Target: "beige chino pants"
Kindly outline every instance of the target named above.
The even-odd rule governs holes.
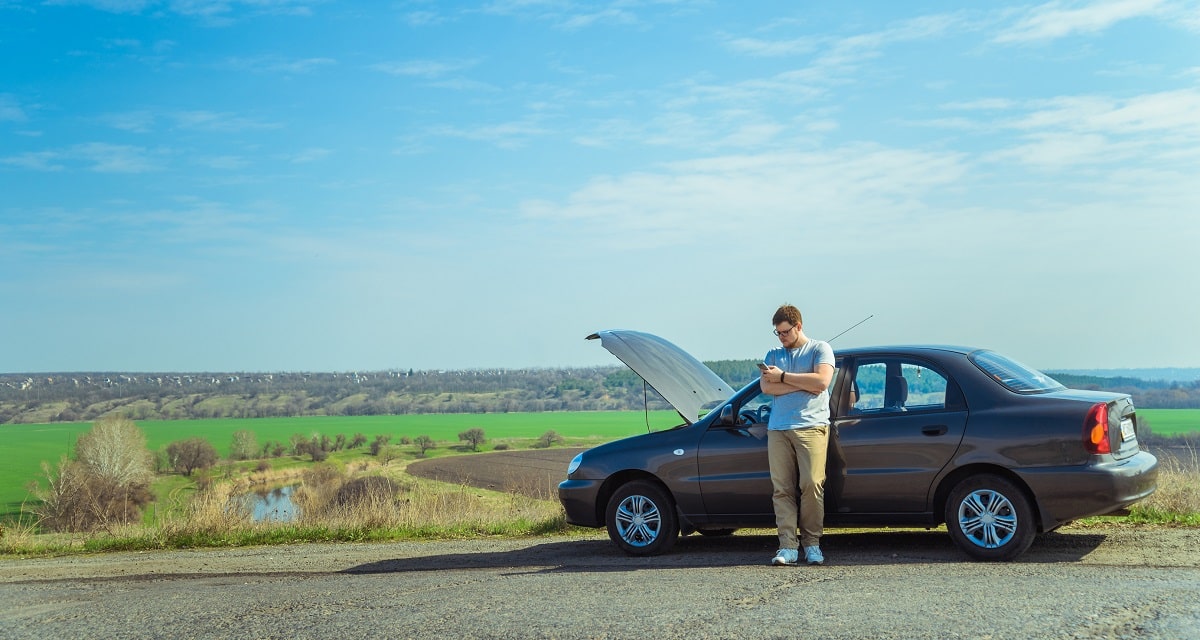
[[[778,531],[779,547],[785,549],[798,549],[798,541],[805,546],[817,545],[823,531],[824,509],[823,502],[829,427],[824,425],[800,429],[768,431],[768,456],[773,488],[772,498]],[[796,539],[799,524],[800,540]]]

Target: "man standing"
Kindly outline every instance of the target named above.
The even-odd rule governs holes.
[[[829,343],[810,339],[803,333],[801,312],[795,307],[784,303],[774,314],[772,323],[781,345],[767,353],[760,382],[763,392],[774,396],[768,424],[768,455],[773,488],[773,501],[780,547],[771,564],[793,565],[799,562],[799,545],[803,545],[805,562],[816,566],[825,562],[818,543],[823,531],[824,507],[823,500],[829,427],[829,386],[833,377],[835,360]],[[797,487],[801,496],[797,503]],[[798,523],[801,535],[797,539]]]

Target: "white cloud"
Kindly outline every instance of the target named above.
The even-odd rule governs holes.
[[[529,201],[522,204],[523,214],[612,247],[647,248],[694,245],[708,238],[732,242],[777,239],[780,233],[853,234],[860,225],[875,232],[901,224],[904,218],[923,208],[922,200],[957,180],[966,169],[959,154],[917,152],[862,145],[825,152],[724,156],[670,164],[655,172],[640,172],[594,179],[561,202]]]
[[[1147,94],[1120,99],[1103,96],[1068,96],[1032,103],[1030,114],[1011,123],[1014,128],[1025,130],[1040,130],[1047,129],[1096,132],[1112,135],[1158,134],[1163,136],[1155,141],[1173,146],[1180,143],[1193,144],[1200,141],[1200,119],[1196,115],[1200,110],[1200,90],[1186,89],[1182,90]]]
[[[218,132],[239,132],[251,130],[265,130],[282,128],[281,124],[259,121],[232,114],[202,110],[194,110],[192,111],[181,111],[170,114],[179,128]]]
[[[768,40],[757,38],[744,37],[734,38],[725,39],[725,46],[735,52],[758,57],[776,57],[791,56],[811,53],[817,49],[819,43],[816,37],[803,37],[779,40]]]
[[[0,122],[6,121],[15,122],[26,122],[27,116],[16,98],[8,94],[0,94]]]
[[[287,157],[288,161],[294,164],[305,164],[317,161],[326,157],[332,153],[330,149],[312,147],[314,148],[308,148]]]
[[[1016,24],[997,35],[994,41],[1002,43],[1014,43],[1052,40],[1079,34],[1092,34],[1101,32],[1120,22],[1135,18],[1155,15],[1166,4],[1161,0],[1104,0],[1096,2],[1070,2],[1057,0],[1030,9]]]
[[[0,158],[0,163],[21,168],[38,171],[61,171],[72,165],[83,165],[83,169],[103,173],[143,173],[158,170],[162,168],[151,156],[147,150],[141,147],[94,142],[76,145],[62,149],[31,152]]]
[[[88,6],[97,10],[113,13],[139,13],[150,6],[158,4],[157,0],[47,0],[46,4],[52,6]]]
[[[479,61],[469,60],[411,60],[407,61],[384,62],[371,65],[372,69],[386,73],[390,75],[416,77],[431,79],[441,78],[447,75],[468,69],[477,65]]]
[[[90,164],[89,170],[104,173],[143,173],[160,169],[160,165],[150,158],[146,149],[127,145],[116,145],[104,143],[88,143],[71,147],[70,155]]]
[[[144,110],[138,110],[104,115],[97,118],[103,123],[115,129],[138,133],[147,133],[153,130],[156,119],[155,113]]]
[[[320,68],[336,65],[336,59],[320,57],[297,59],[291,59],[274,55],[265,55],[263,56],[230,58],[226,60],[226,66],[236,69],[256,73],[279,73],[293,75],[309,73]]]
[[[26,169],[40,171],[57,171],[64,168],[60,161],[61,154],[51,151],[42,151],[40,152],[28,152],[0,158],[0,164]]]

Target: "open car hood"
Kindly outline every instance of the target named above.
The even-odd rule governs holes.
[[[734,390],[710,369],[702,363],[675,345],[657,336],[642,332],[623,330],[607,330],[591,334],[587,339],[600,339],[602,346],[619,359],[640,376],[672,406],[689,424],[699,420],[699,411],[706,405],[724,400],[732,396]]]

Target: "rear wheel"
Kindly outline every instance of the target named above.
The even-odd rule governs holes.
[[[607,506],[606,513],[607,529],[611,540],[626,553],[639,556],[657,555],[666,551],[675,543],[679,533],[679,525],[670,497],[661,487],[651,482],[638,480],[624,484],[614,493]]]
[[[971,557],[979,560],[998,561],[1012,560],[1028,549],[1034,539],[1035,525],[1032,509],[1024,493],[1010,481],[996,475],[984,474],[969,477],[959,482],[950,493],[945,508],[946,527],[956,545]]]

